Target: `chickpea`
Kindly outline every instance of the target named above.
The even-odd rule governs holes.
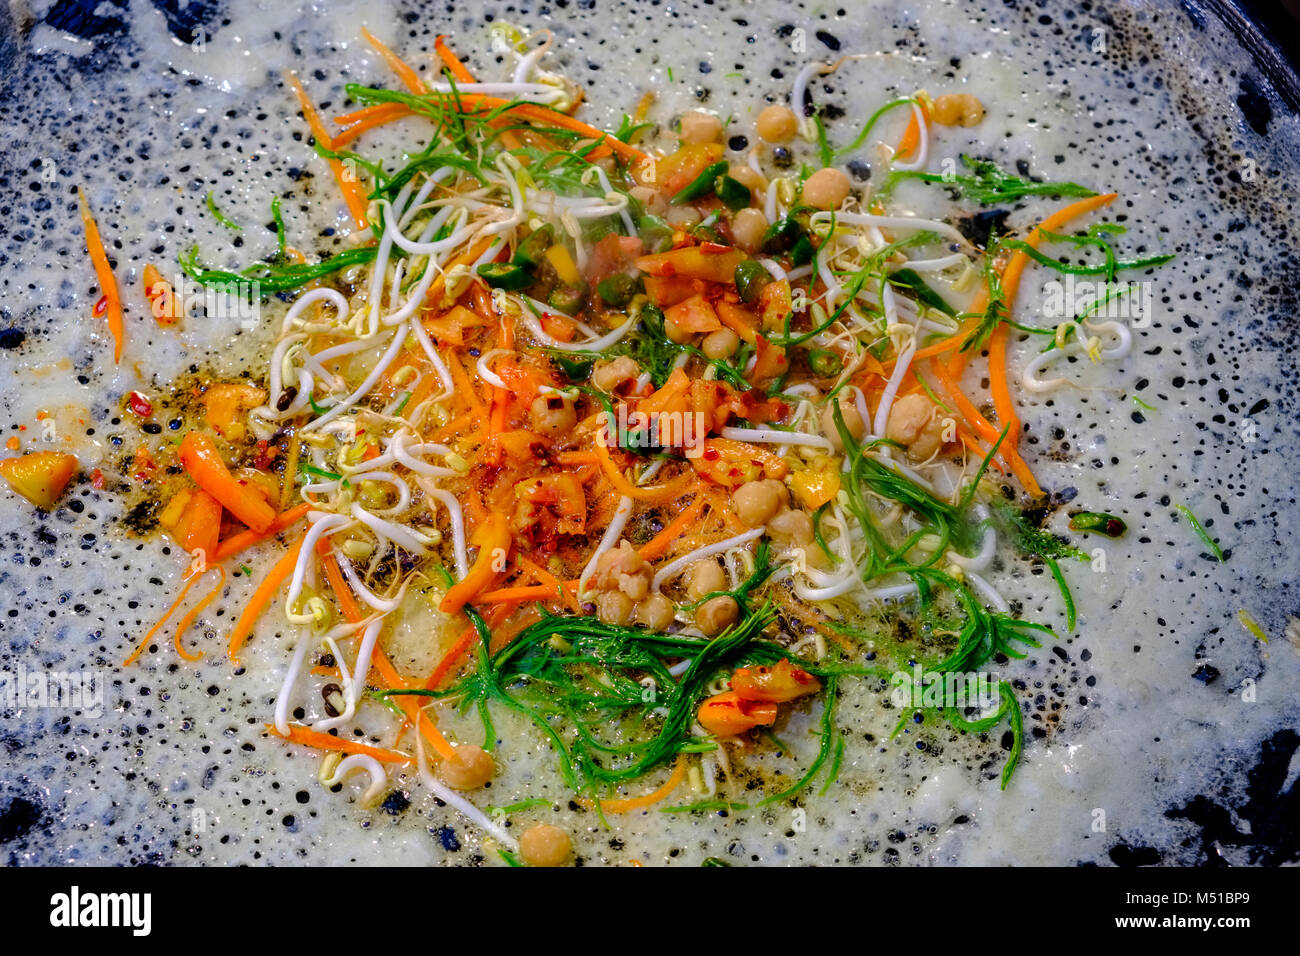
[[[847,396],[841,396],[838,400],[844,423],[852,437],[860,440],[866,432],[866,425],[861,416],[853,399]],[[822,430],[826,437],[830,440],[837,451],[843,451],[843,446],[835,421],[832,405],[827,405],[822,415]]]
[[[805,511],[794,509],[787,509],[779,513],[767,523],[767,532],[777,543],[787,546],[805,546],[814,542],[812,518]]]
[[[569,432],[577,425],[577,417],[572,401],[556,394],[543,394],[534,399],[530,407],[530,415],[535,430],[543,434],[555,436]]]
[[[700,110],[692,110],[683,115],[680,122],[679,133],[681,141],[685,143],[710,143],[719,141],[722,137],[723,131],[723,124],[717,116]]]
[[[730,357],[739,346],[740,340],[737,334],[730,329],[722,328],[706,335],[701,345],[702,350],[709,359],[724,359]]]
[[[787,502],[786,490],[782,482],[774,479],[747,482],[734,492],[733,500],[737,513],[743,523],[752,528],[763,525],[773,517]]]
[[[934,100],[931,117],[938,125],[971,127],[977,125],[982,121],[985,111],[979,99],[972,95],[964,94],[946,94],[938,97]]]
[[[735,599],[730,596],[718,596],[707,601],[697,609],[695,616],[696,624],[706,635],[712,637],[720,633],[735,622],[739,615],[739,607]]]
[[[726,576],[721,566],[712,558],[698,560],[690,565],[687,571],[687,594],[692,601],[698,601],[710,593],[725,590],[727,583]]]
[[[688,205],[675,205],[669,207],[664,217],[669,225],[676,229],[685,230],[692,228],[701,221],[701,214],[695,207]]]
[[[756,130],[759,137],[768,143],[784,143],[793,139],[798,130],[798,120],[793,111],[783,105],[771,105],[761,110],[756,119]]]
[[[556,867],[564,865],[569,859],[572,853],[572,845],[570,836],[563,828],[549,824],[536,824],[524,832],[519,839],[520,855],[526,864],[536,867]]]
[[[629,190],[629,195],[640,203],[647,211],[660,216],[666,208],[666,202],[662,193],[658,190],[650,186],[636,186]]]
[[[651,594],[636,607],[636,620],[654,633],[663,633],[670,627],[675,619],[676,608],[672,601],[660,594]]]
[[[927,460],[940,450],[944,442],[945,421],[939,416],[937,406],[922,394],[914,393],[897,399],[891,408],[886,428],[886,437],[907,446],[908,457],[915,461]]]
[[[591,379],[592,385],[603,391],[612,393],[624,383],[634,379],[641,373],[637,362],[628,356],[620,356],[611,360],[603,360],[596,363],[593,368]]]
[[[477,745],[463,744],[455,747],[453,756],[443,760],[438,769],[443,782],[453,789],[467,791],[482,787],[492,779],[495,771],[495,766],[491,755]]]
[[[598,587],[613,588],[618,586],[619,578],[628,575],[635,575],[649,573],[649,567],[627,540],[620,541],[619,546],[602,553],[597,562],[595,581]]]
[[[841,171],[829,166],[814,173],[804,182],[802,195],[805,202],[821,210],[830,210],[838,208],[848,196],[850,189],[850,179]]]
[[[729,169],[729,175],[734,179],[751,190],[751,193],[757,193],[766,190],[767,182],[763,175],[747,164],[741,163],[732,163]]]
[[[634,607],[632,599],[621,591],[603,591],[597,597],[596,602],[597,616],[603,623],[622,626],[628,624],[631,619]]]
[[[766,217],[762,211],[753,207],[741,209],[737,212],[732,220],[731,229],[733,238],[737,246],[748,252],[754,252],[759,249],[769,224]]]

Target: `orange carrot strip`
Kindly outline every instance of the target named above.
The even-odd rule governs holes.
[[[390,68],[403,82],[412,93],[421,94],[426,92],[427,88],[415,70],[407,64],[395,53],[371,33],[364,25],[360,31],[364,37],[380,54]]]
[[[1007,326],[999,325],[991,334],[987,344],[990,382],[990,393],[1000,421],[1005,427],[1009,426],[1006,442],[1013,447],[1018,447],[1022,422],[1017,413],[1010,393],[1007,378]]]
[[[706,504],[706,497],[698,494],[692,504],[675,518],[639,550],[639,555],[643,560],[652,561],[665,554],[673,542],[696,520]]]
[[[597,800],[600,810],[606,813],[626,813],[646,808],[667,798],[685,779],[687,768],[687,759],[679,755],[669,779],[661,786],[652,792],[636,797],[605,800]],[[589,803],[584,800],[579,802],[584,804]]]
[[[270,526],[263,533],[249,529],[232,535],[220,543],[209,560],[215,562],[222,561],[235,555],[252,546],[268,539],[290,527],[306,516],[313,506],[310,502],[304,502],[277,515]]]
[[[619,494],[641,501],[652,503],[661,503],[673,500],[686,492],[695,482],[692,474],[687,474],[661,485],[644,488],[631,484],[614,463],[604,442],[604,434],[598,433],[595,441],[595,445],[602,469]]]
[[[948,369],[941,362],[931,360],[932,369],[956,407],[976,434],[992,446],[1001,433],[991,425],[964,394]],[[1034,497],[1041,496],[1042,491],[1032,473],[1015,448],[1008,447],[1008,443],[1004,440],[998,454],[1007,464],[1026,490]]]
[[[77,190],[87,247],[97,279],[106,301],[105,313],[114,342],[114,362],[120,362],[124,341],[123,313],[119,291],[100,233],[83,190],[79,185]]]
[[[333,590],[345,618],[352,623],[359,623],[365,616],[346,582],[328,541],[322,538],[317,545],[317,553],[321,557],[327,580]]]
[[[340,568],[328,542],[323,540],[316,545],[328,580],[345,617],[350,623],[359,623],[365,616],[346,583]],[[422,736],[445,758],[450,757],[455,750],[410,695],[397,695],[392,698],[410,722],[417,726]],[[372,657],[372,663],[390,690],[404,690],[410,688],[380,646],[376,645]]]
[[[222,460],[214,441],[202,433],[192,431],[187,433],[181,443],[179,457],[186,471],[198,485],[247,526],[257,532],[265,532],[275,520],[276,513],[270,504],[252,487],[242,484],[233,477]]]
[[[453,645],[443,657],[425,682],[425,689],[437,689],[443,680],[456,666],[472,645],[477,637],[477,629],[471,624],[464,629]],[[491,607],[485,616],[485,622],[490,629],[497,627],[515,608],[515,604],[498,604]]]
[[[913,108],[910,112],[909,122],[901,138],[895,151],[895,158],[902,158],[919,148],[921,131],[917,119],[917,110]],[[923,118],[928,122],[929,118],[928,111],[924,104],[918,104]]]
[[[478,602],[487,604],[518,603],[534,600],[559,599],[562,595],[562,589],[543,584],[541,585],[512,587],[483,592],[478,598]]]
[[[182,637],[197,617],[221,592],[225,585],[226,579],[225,569],[218,565],[210,565],[209,568],[217,571],[219,575],[219,580],[214,588],[201,600],[190,611],[179,624],[174,635],[174,645],[179,656],[188,661],[196,661],[204,657],[204,652],[200,651],[194,654],[187,653],[182,644]]]
[[[402,753],[374,747],[326,733],[316,731],[302,725],[291,724],[289,735],[282,735],[273,724],[265,724],[269,732],[290,742],[321,750],[335,751],[344,753],[370,756],[383,763],[396,764],[408,764],[411,758]]]
[[[561,583],[558,578],[542,567],[523,555],[518,555],[517,562],[520,566],[531,573],[542,583],[553,588],[553,593],[558,592],[572,610],[577,611],[579,607],[576,598],[576,594]]]
[[[136,660],[147,646],[155,634],[160,630],[167,620],[183,602],[198,577],[197,574],[187,573],[185,577],[185,583],[180,593],[172,604],[153,627],[149,631],[129,656],[123,662],[124,667],[129,666]]]
[[[357,177],[346,170],[342,162],[331,158],[328,162],[358,229],[366,229],[369,225],[367,217],[367,200]],[[294,89],[299,100],[304,117],[318,143],[328,149],[334,149],[335,145],[320,116],[294,72],[289,71],[284,76]]]
[[[388,120],[400,118],[407,115],[412,115],[409,108],[400,103],[382,103],[365,107],[334,117],[333,122],[342,126],[348,127],[359,122],[380,119]]]
[[[1085,198],[1069,204],[1046,218],[1026,236],[1025,242],[1036,250],[1045,238],[1043,232],[1057,232],[1072,221],[1110,203],[1118,196],[1114,192]],[[1028,253],[1018,249],[1009,258],[1001,273],[1001,288],[1006,308],[1009,313],[1017,292],[1021,277],[1030,260]],[[971,312],[982,313],[989,305],[989,291],[986,287],[972,304]],[[950,361],[950,369],[955,377],[961,373],[968,355],[958,352]],[[957,334],[964,339],[980,321],[977,315]]]
[[[505,107],[502,114],[509,113],[535,123],[551,125],[602,142],[600,146],[588,155],[598,158],[610,150],[626,161],[642,163],[651,158],[645,152],[621,141],[604,131],[575,119],[566,114],[535,104],[518,102],[488,95],[461,93],[458,99],[463,112],[478,108],[487,112]],[[408,107],[401,112],[395,111],[383,114],[385,122],[412,114]]]
[[[258,619],[274,598],[280,586],[293,572],[305,538],[305,533],[277,562],[259,584],[231,632],[228,641],[228,656],[232,662],[238,663],[238,652],[249,637]]]
[[[475,82],[474,76],[451,50],[444,41],[444,35],[438,35],[435,40],[435,50],[457,81],[464,83],[471,83]]]

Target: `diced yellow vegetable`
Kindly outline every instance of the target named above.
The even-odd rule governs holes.
[[[15,458],[0,460],[0,472],[13,490],[41,508],[49,510],[63,493],[78,467],[78,459],[70,454],[54,452],[35,452]]]
[[[567,285],[577,285],[581,280],[581,276],[572,256],[567,247],[561,244],[552,245],[546,252],[545,256],[555,270],[560,279]]]
[[[815,468],[795,473],[791,479],[791,486],[797,499],[805,509],[813,510],[834,499],[840,488],[840,477],[837,469]]]
[[[158,516],[159,524],[166,529],[171,530],[176,527],[189,501],[193,494],[193,490],[185,489],[178,492]]]

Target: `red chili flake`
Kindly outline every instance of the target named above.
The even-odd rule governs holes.
[[[721,456],[715,448],[706,448],[704,451],[704,461],[717,461]]]
[[[133,391],[129,394],[128,401],[128,406],[133,413],[142,418],[147,418],[151,416],[153,412],[153,406],[147,397],[137,391]]]
[[[702,254],[721,254],[731,251],[732,247],[722,244],[709,241],[701,243],[700,250]]]
[[[108,303],[108,299],[107,295],[103,295],[95,304],[92,311],[95,316],[99,317],[104,315],[106,311]]]
[[[105,481],[103,473],[99,468],[95,468],[92,472],[91,479],[92,487],[98,490],[103,490],[105,486]]]

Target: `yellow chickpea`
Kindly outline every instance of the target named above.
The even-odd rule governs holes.
[[[477,745],[463,744],[455,747],[453,756],[443,760],[438,767],[439,775],[448,786],[455,790],[467,791],[482,787],[492,779],[495,769],[491,755]]]
[[[786,504],[787,498],[786,489],[782,483],[774,479],[748,482],[737,489],[733,497],[735,509],[742,522],[752,528],[763,525],[775,515]]]
[[[793,139],[798,130],[798,120],[793,111],[783,105],[772,105],[763,109],[756,118],[756,130],[760,138],[769,143],[784,143]]]
[[[724,359],[730,357],[738,348],[740,340],[736,333],[729,329],[723,328],[706,335],[701,344],[702,351],[711,359]]]
[[[611,360],[603,360],[596,363],[592,372],[591,381],[594,386],[603,391],[612,393],[624,383],[635,379],[640,373],[639,365],[633,359],[627,356],[620,356]]]
[[[597,616],[603,623],[621,626],[626,625],[631,619],[634,607],[632,599],[621,591],[603,591],[596,597],[596,604]]]
[[[769,224],[763,212],[756,208],[749,207],[738,211],[733,218],[731,226],[733,239],[738,247],[748,252],[754,252],[759,249]]]
[[[687,571],[687,593],[691,601],[697,601],[714,592],[726,590],[727,581],[725,572],[714,558],[699,560],[690,565]]]
[[[666,631],[672,624],[675,618],[676,608],[672,601],[660,594],[651,594],[636,607],[636,620],[652,632],[661,633]]]
[[[811,544],[814,540],[812,519],[805,511],[793,509],[785,509],[775,516],[767,523],[767,533],[780,545],[801,547]]]
[[[861,439],[866,431],[866,425],[861,416],[853,399],[847,396],[841,396],[838,400],[844,423],[853,439]],[[831,442],[836,450],[842,451],[843,447],[840,435],[834,419],[833,406],[827,405],[822,415],[822,432]]]
[[[530,406],[530,415],[534,429],[540,433],[553,436],[570,432],[577,424],[576,412],[571,401],[559,395],[553,394],[543,394],[534,399]]]
[[[524,862],[533,867],[558,867],[568,862],[572,854],[572,845],[570,836],[563,828],[549,824],[537,824],[524,831],[519,840],[520,854]]]
[[[805,202],[821,210],[830,210],[838,208],[848,196],[851,186],[848,176],[838,169],[827,167],[814,173],[804,182],[802,195]]]
[[[684,114],[680,122],[679,133],[682,143],[706,143],[717,142],[722,138],[723,124],[717,116],[700,110],[692,110]]]
[[[977,125],[982,121],[985,111],[979,99],[972,95],[964,94],[946,94],[938,97],[934,100],[931,116],[932,120],[939,125],[971,127]]]
[[[767,187],[767,182],[763,175],[745,163],[734,163],[730,165],[728,174],[734,179],[751,190],[751,193],[758,193],[764,191]]]
[[[940,450],[944,442],[945,421],[938,413],[938,407],[922,394],[914,393],[897,399],[890,410],[886,428],[886,437],[905,446],[909,457],[914,461],[925,461]]]
[[[735,622],[739,615],[739,607],[735,599],[729,596],[720,596],[708,600],[696,610],[695,619],[696,624],[706,635],[711,637],[720,633]]]

